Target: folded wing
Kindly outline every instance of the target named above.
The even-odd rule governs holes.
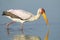
[[[10,10],[8,11],[15,15],[21,18],[22,19],[28,19],[32,17],[33,16],[32,13],[22,10]]]

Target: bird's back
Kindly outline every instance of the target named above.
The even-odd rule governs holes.
[[[33,14],[29,12],[24,10],[8,10],[13,14],[14,14],[23,19],[27,19],[31,17],[32,15]]]

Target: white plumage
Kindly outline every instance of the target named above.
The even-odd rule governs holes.
[[[16,15],[24,19],[27,19],[31,17],[32,15],[33,14],[29,12],[24,10],[19,10],[9,9],[11,10],[7,10],[7,12],[11,12],[11,13]]]
[[[19,10],[9,9],[11,10],[7,10],[7,12],[11,12],[12,14],[16,15],[21,18],[23,19],[23,20],[16,18],[12,18],[9,16],[5,16],[13,20],[14,21],[23,23],[27,21],[33,21],[39,18],[40,17],[40,13],[36,13],[39,15],[36,15],[36,16],[29,12],[24,10]]]

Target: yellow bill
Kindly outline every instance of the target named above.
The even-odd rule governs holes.
[[[44,40],[48,40],[49,36],[49,34],[50,30],[49,29],[44,38]]]
[[[48,25],[48,21],[45,11],[42,15],[46,23],[46,25]]]

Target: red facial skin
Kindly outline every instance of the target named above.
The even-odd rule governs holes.
[[[42,14],[46,12],[45,11],[42,7],[40,10],[41,15]]]

